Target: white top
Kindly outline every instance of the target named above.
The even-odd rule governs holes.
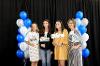
[[[30,43],[35,44],[39,44],[39,33],[35,32],[28,32],[28,33],[25,38],[25,41],[30,41]]]
[[[48,32],[45,32],[44,35],[44,37],[47,37]]]

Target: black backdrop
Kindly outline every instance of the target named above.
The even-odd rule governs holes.
[[[16,38],[17,32],[16,20],[19,18],[18,15],[19,11],[24,10],[26,10],[27,11],[29,15],[28,15],[31,19],[39,24],[39,27],[41,27],[41,23],[43,19],[47,18],[51,20],[52,27],[54,27],[54,24],[56,19],[60,19],[64,21],[63,22],[65,25],[68,19],[74,17],[76,11],[80,10],[84,12],[84,17],[88,18],[89,19],[88,32],[89,36],[90,34],[90,38],[88,42],[88,47],[91,53],[89,57],[86,59],[84,59],[84,66],[100,66],[100,62],[99,64],[100,58],[100,50],[99,46],[100,29],[99,31],[100,25],[99,27],[100,23],[100,16],[100,0],[0,0],[0,64],[4,64],[0,66],[4,66],[6,65],[15,66],[23,66],[22,60],[19,60],[16,56],[16,50],[18,49],[17,44]],[[55,61],[52,63],[56,65],[56,62]],[[66,24],[65,26],[67,28]]]

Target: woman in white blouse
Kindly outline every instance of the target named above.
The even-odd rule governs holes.
[[[31,27],[31,31],[29,32],[28,33],[25,38],[26,43],[29,45],[29,55],[31,63],[31,66],[37,66],[38,65],[39,57],[39,35],[38,31],[39,31],[38,27],[36,23],[33,23]]]

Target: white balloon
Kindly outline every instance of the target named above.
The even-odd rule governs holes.
[[[87,47],[87,43],[86,42],[82,42],[82,49],[85,49]]]
[[[85,32],[82,36],[82,41],[88,41],[89,37],[90,36],[86,33]]]
[[[26,59],[29,58],[29,50],[25,50],[27,51],[24,51],[24,56]]]
[[[28,45],[24,42],[22,42],[19,44],[19,48],[23,51],[26,51],[28,49]]]
[[[24,25],[24,21],[21,19],[17,19],[16,23],[18,27],[22,27]]]
[[[26,35],[28,31],[28,29],[24,26],[22,26],[19,31],[20,31],[20,32],[23,36],[27,36]]]
[[[87,26],[89,22],[87,18],[83,18],[82,20],[82,24],[85,26]]]

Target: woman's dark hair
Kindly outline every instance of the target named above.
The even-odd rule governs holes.
[[[43,20],[43,23],[45,21],[48,22],[49,26],[48,24],[48,29],[49,29],[48,33],[51,33],[51,25],[49,20],[48,19],[44,19],[46,20]],[[40,33],[44,33],[45,31],[45,26],[44,28],[43,24],[42,22],[42,28],[40,32]]]
[[[56,22],[60,22],[61,23],[61,27],[62,31],[62,33],[65,28],[61,20],[57,20]],[[55,26],[55,34],[58,30]]]

